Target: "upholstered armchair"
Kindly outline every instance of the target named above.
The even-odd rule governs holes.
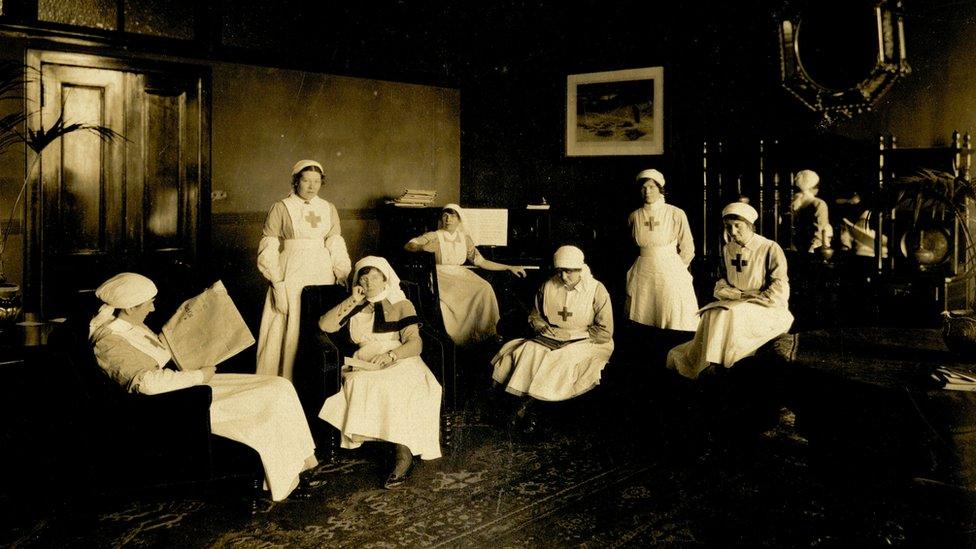
[[[34,355],[35,367],[43,369],[48,384],[53,383],[61,387],[45,387],[50,395],[71,394],[73,413],[70,417],[60,417],[60,424],[49,428],[71,434],[71,439],[85,442],[70,451],[71,463],[88,482],[80,488],[93,496],[111,496],[177,488],[188,488],[210,494],[230,492],[247,495],[254,510],[261,495],[263,471],[259,456],[254,450],[242,444],[210,433],[211,387],[202,385],[156,395],[130,394],[108,377],[96,362],[92,347],[87,338],[88,315],[82,313],[74,316],[50,334],[47,348]]]
[[[326,334],[318,326],[318,318],[347,296],[347,291],[340,286],[323,285],[305,287],[302,296],[302,319],[293,377],[294,384],[305,409],[320,457],[325,460],[334,460],[339,441],[339,431],[317,417],[326,398],[338,392],[342,385],[341,369],[343,357],[352,355],[356,350],[345,327],[333,334]],[[450,412],[453,384],[453,345],[446,347],[444,341],[450,342],[449,335],[429,326],[420,312],[420,304],[415,297],[417,293],[416,285],[408,281],[401,281],[401,286],[421,317],[421,336],[423,340],[422,358],[443,388],[441,442],[446,447],[451,446],[454,423],[454,419]]]
[[[302,293],[299,338],[293,372],[293,383],[306,415],[319,455],[324,459],[332,459],[335,454],[337,440],[330,426],[317,417],[326,398],[338,392],[341,387],[341,367],[344,350],[332,341],[348,341],[348,337],[331,338],[318,327],[319,318],[347,296],[348,291],[340,285],[315,285],[305,287]]]
[[[457,384],[456,349],[453,341],[446,332],[440,307],[436,266],[433,254],[427,253],[408,253],[404,252],[396,258],[395,268],[401,279],[401,288],[414,305],[421,320],[421,334],[424,340],[425,353],[423,358],[441,383],[444,390],[444,403],[446,411],[454,411],[457,407]]]

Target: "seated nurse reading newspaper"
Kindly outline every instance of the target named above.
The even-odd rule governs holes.
[[[212,432],[254,448],[260,456],[265,474],[265,485],[274,501],[286,499],[299,484],[301,472],[316,465],[315,448],[304,413],[291,382],[280,377],[245,374],[217,374],[213,364],[182,371],[171,369],[173,353],[166,341],[143,324],[148,314],[153,311],[157,288],[150,278],[134,273],[120,273],[102,284],[96,291],[96,296],[104,303],[90,322],[89,335],[98,364],[115,381],[129,392],[153,395],[201,384],[210,385],[213,394],[210,415]],[[186,314],[182,307],[178,314]]]

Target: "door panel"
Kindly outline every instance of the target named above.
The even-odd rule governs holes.
[[[41,160],[41,233],[39,242],[43,251],[40,269],[42,309],[50,302],[65,302],[76,287],[95,287],[101,273],[121,269],[124,265],[121,251],[124,210],[121,203],[124,192],[124,144],[120,141],[109,142],[88,131],[75,131],[49,145],[44,151]],[[122,111],[124,86],[122,74],[112,71],[57,65],[44,65],[41,72],[43,84],[43,104],[38,123],[49,129],[62,113],[65,124],[84,123],[106,126],[120,133],[124,131]]]
[[[201,166],[208,167],[200,133],[205,110],[201,108],[200,93],[203,80],[198,72],[178,66],[143,68],[92,56],[33,51],[29,56],[41,74],[40,83],[31,83],[27,96],[43,100],[40,115],[32,121],[32,129],[49,128],[63,111],[65,124],[82,123],[105,126],[126,137],[107,141],[92,132],[75,131],[46,147],[41,158],[40,177],[29,200],[25,282],[25,305],[50,317],[71,308],[77,293],[91,290],[107,278],[124,270],[134,270],[163,281],[174,272],[185,274],[196,263],[209,222],[202,219],[200,197],[209,195],[209,176]]]
[[[146,221],[144,238],[146,249],[153,249],[172,247],[179,247],[184,244],[180,224],[182,179],[180,165],[181,158],[180,143],[165,137],[180,134],[180,117],[182,97],[152,95],[146,94],[146,142],[153,150],[147,150],[146,159],[145,205]]]
[[[143,96],[145,115],[144,137],[146,165],[145,198],[145,223],[144,242],[147,250],[181,249],[185,252],[192,248],[192,224],[187,223],[195,218],[195,207],[187,202],[188,196],[187,187],[195,186],[197,166],[195,134],[199,131],[197,122],[187,115],[189,105],[191,112],[196,110],[198,103],[193,83],[173,77],[144,77]]]
[[[142,157],[146,160],[143,169],[143,197],[140,220],[132,220],[143,227],[142,234],[141,256],[147,270],[163,276],[171,276],[172,269],[183,270],[179,266],[196,264],[198,246],[203,237],[199,230],[201,214],[199,189],[206,184],[201,181],[200,156],[200,104],[198,87],[199,79],[187,75],[171,72],[164,74],[156,73],[139,75],[137,91],[142,106],[139,124],[130,124],[130,132],[140,134]]]
[[[61,211],[65,212],[60,226],[65,251],[70,253],[85,250],[106,250],[104,218],[101,214],[104,194],[103,181],[113,185],[117,181],[107,181],[103,176],[107,170],[102,152],[103,144],[98,136],[88,132],[68,134],[63,140],[63,158],[70,161],[62,164],[60,177],[61,185],[58,191]],[[95,87],[65,86],[62,90],[62,96],[71,99],[64,101],[64,115],[67,120],[87,119],[96,120],[103,125],[107,122],[101,115],[105,110],[104,89]]]

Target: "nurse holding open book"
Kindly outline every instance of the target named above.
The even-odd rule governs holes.
[[[750,205],[735,201],[724,208],[722,214],[727,240],[722,250],[722,258],[725,276],[717,281],[714,291],[715,301],[701,309],[701,320],[693,339],[670,350],[667,357],[667,366],[686,377],[694,379],[711,366],[730,368],[743,358],[753,355],[764,344],[789,330],[794,319],[787,306],[790,290],[785,256],[781,247],[775,242],[755,233],[754,225],[759,213]]]
[[[599,384],[602,371],[613,351],[613,316],[609,295],[604,285],[594,278],[584,260],[584,253],[576,246],[562,246],[555,253],[553,262],[556,272],[538,291],[528,320],[536,336],[530,339],[516,339],[505,344],[492,360],[494,367],[493,378],[496,383],[503,385],[508,393],[547,401],[565,400],[586,392]],[[527,398],[515,415],[519,418],[523,418],[531,401]]]

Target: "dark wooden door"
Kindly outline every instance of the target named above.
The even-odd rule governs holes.
[[[63,111],[65,123],[99,124],[120,133],[125,139],[105,140],[88,131],[71,132],[44,150],[28,206],[25,288],[25,305],[51,317],[70,309],[78,292],[90,291],[107,278],[125,269],[144,273],[159,281],[186,277],[198,267],[209,241],[209,163],[208,111],[202,100],[207,79],[194,67],[153,65],[150,69],[126,62],[85,55],[31,51],[31,61],[40,76],[28,92],[41,100],[41,108],[30,124],[35,128],[48,128]]]

